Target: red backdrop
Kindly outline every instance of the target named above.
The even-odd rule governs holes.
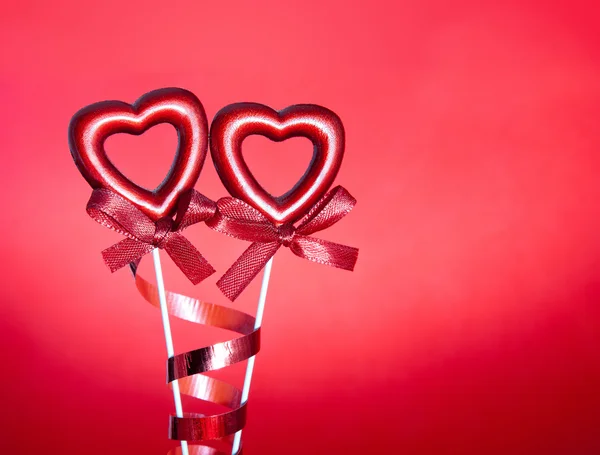
[[[350,2],[314,0],[253,2],[107,1],[4,1],[0,18],[0,108],[2,276],[0,318],[2,369],[0,384],[1,453],[163,454],[174,444],[165,437],[173,399],[164,384],[165,351],[158,311],[141,301],[126,270],[111,275],[101,261],[100,251],[121,238],[88,218],[84,208],[91,191],[72,163],[67,144],[67,125],[72,114],[82,106],[104,99],[134,100],[143,93],[164,86],[181,86],[198,94],[210,119],[221,107],[235,101],[257,101],[279,109],[294,103],[317,103],[335,110],[345,122],[348,148],[338,180],[360,201],[354,212],[322,236],[362,249],[354,274],[310,263],[282,250],[276,257],[264,324],[263,347],[256,365],[245,442],[249,454],[600,454],[600,357],[600,263],[599,144],[600,60],[595,2],[501,2],[421,0]],[[112,159],[137,181],[154,186],[167,171],[175,146],[175,132],[160,125],[141,138],[113,137],[107,144]],[[311,155],[306,141],[298,139],[276,146],[261,138],[249,138],[245,152],[253,170],[276,193],[293,185]],[[222,273],[247,245],[195,226],[188,235]],[[190,349],[228,336],[177,321],[174,325],[176,350]],[[224,304],[214,285],[218,274],[193,289],[168,262],[167,285]],[[196,188],[213,199],[225,194],[209,158]],[[253,313],[259,284],[253,284],[235,306]],[[241,383],[241,368],[229,373]],[[186,401],[187,410],[203,409]]]

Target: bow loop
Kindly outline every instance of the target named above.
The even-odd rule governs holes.
[[[192,283],[197,284],[215,271],[201,254],[179,231],[193,224],[205,220],[214,214],[216,209],[215,203],[199,193],[193,191],[188,193],[179,201],[176,221],[169,217],[162,218],[155,222],[124,198],[108,189],[95,189],[87,205],[87,213],[100,224],[119,233],[127,238],[101,252],[105,262],[112,272],[132,263],[138,263],[141,258],[156,248],[164,249],[171,258]]]
[[[174,225],[179,231],[181,231],[194,224],[205,221],[213,217],[217,209],[217,206],[215,202],[195,190],[189,190],[180,197],[177,208],[177,213]]]
[[[94,189],[86,207],[87,214],[100,224],[125,236],[133,240],[137,240],[146,243],[153,241],[155,230],[155,226],[150,218],[144,215],[127,200],[115,193],[107,189],[101,188],[99,189]],[[132,207],[141,215],[143,216],[132,216]]]
[[[213,217],[206,222],[207,226],[218,232],[240,239],[253,242],[272,242],[277,241],[279,237],[277,227],[273,224],[257,210],[253,207],[240,200],[230,197],[225,197],[217,200],[217,211]]]
[[[335,224],[348,214],[354,207],[357,201],[344,187],[337,186],[326,194],[322,199],[318,201],[300,221],[298,227],[298,233],[304,235],[309,235],[327,228]]]

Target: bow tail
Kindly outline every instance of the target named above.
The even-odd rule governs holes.
[[[321,239],[300,235],[296,235],[290,247],[291,251],[296,255],[311,261],[335,267],[346,270],[352,271],[358,258],[358,249],[344,245]]]
[[[278,242],[267,242],[269,243],[253,242],[219,280],[217,283],[218,288],[222,291],[224,295],[233,302],[265,266],[269,260],[281,246]]]
[[[152,251],[153,246],[130,238],[127,238],[102,251],[102,255],[105,263],[109,268],[113,272],[129,264],[129,263],[137,261],[138,259]]]
[[[163,248],[179,268],[193,284],[198,284],[209,276],[213,274],[215,270],[195,247],[184,236],[177,233],[172,233],[170,238]]]

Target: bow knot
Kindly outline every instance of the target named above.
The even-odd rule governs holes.
[[[165,217],[158,220],[155,224],[155,231],[152,242],[152,245],[157,248],[164,249],[169,239],[169,235],[170,235],[173,229],[174,224],[172,219],[168,217]]]
[[[155,222],[125,198],[107,189],[94,189],[86,209],[89,215],[100,224],[127,237],[102,252],[105,263],[113,272],[131,263],[136,264],[144,256],[156,248],[164,249],[170,257],[192,283],[197,284],[215,271],[201,254],[181,233],[188,226],[208,219],[214,215],[216,208],[215,203],[194,190],[191,190],[180,197],[175,220],[169,217],[164,217]]]
[[[278,239],[281,244],[286,247],[290,247],[295,236],[296,228],[290,223],[284,224],[278,227]]]
[[[206,222],[209,227],[217,231],[236,238],[253,242],[223,276],[217,281],[217,286],[230,300],[234,301],[266,264],[281,246],[288,247],[295,255],[315,262],[347,270],[353,270],[358,256],[358,249],[312,237],[311,234],[327,228],[341,220],[354,206],[356,201],[343,187],[336,187],[321,198],[295,226],[289,223],[278,226],[253,207],[240,200],[230,197],[223,198],[218,201],[215,216]]]

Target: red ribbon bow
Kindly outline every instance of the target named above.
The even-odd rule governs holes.
[[[175,263],[192,283],[197,284],[215,272],[213,268],[201,254],[180,232],[191,225],[211,218],[216,210],[216,204],[195,190],[191,190],[180,197],[175,220],[169,217],[162,218],[155,222],[124,198],[107,189],[95,189],[86,207],[87,213],[100,224],[123,235],[127,238],[103,251],[102,255],[105,263],[113,272],[131,263],[137,263],[141,258],[156,248],[164,249]]]
[[[358,257],[358,249],[309,236],[314,233],[325,229],[336,223],[351,211],[357,201],[342,187],[338,186],[321,198],[299,222],[296,228],[291,223],[278,226],[269,220],[253,207],[240,200],[230,197],[221,198],[217,203],[217,211],[214,217],[206,222],[209,227],[217,231],[236,238],[253,242],[250,246],[218,281],[217,286],[231,301],[235,300],[266,264],[282,245],[289,248],[296,255],[311,261],[352,271]]]

